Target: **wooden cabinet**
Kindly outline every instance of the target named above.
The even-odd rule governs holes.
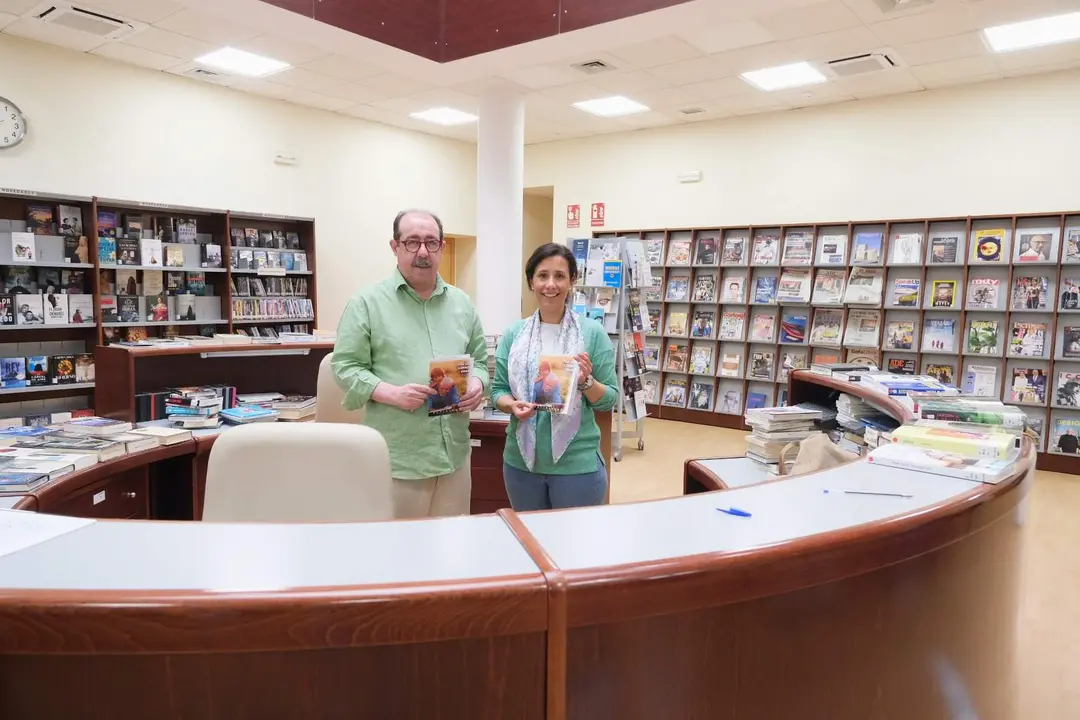
[[[39,512],[77,517],[100,519],[148,519],[148,481],[146,467],[132,469],[89,485],[72,495],[68,496],[56,503],[41,507]]]
[[[473,420],[470,425],[472,444],[471,471],[472,475],[471,514],[493,513],[500,509],[511,507],[505,488],[502,472],[503,458],[506,436],[507,423],[493,420]]]

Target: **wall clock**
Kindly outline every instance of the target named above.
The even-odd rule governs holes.
[[[27,128],[26,118],[22,112],[15,104],[0,96],[0,150],[13,147],[21,143],[26,136]]]

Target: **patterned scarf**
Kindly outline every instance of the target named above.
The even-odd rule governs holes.
[[[536,311],[531,317],[525,320],[511,347],[508,360],[508,372],[510,389],[515,398],[530,402],[534,401],[534,384],[538,371],[538,360],[542,352],[540,311]],[[555,462],[559,460],[577,433],[581,422],[581,393],[577,392],[567,415],[550,413],[552,444],[552,456]],[[557,347],[543,354],[575,355],[585,350],[583,334],[575,314],[568,307],[563,315],[556,342]],[[527,421],[518,423],[516,437],[519,449],[528,470],[532,471],[535,464],[537,414]]]

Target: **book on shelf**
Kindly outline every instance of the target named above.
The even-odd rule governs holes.
[[[27,229],[31,234],[38,235],[53,235],[55,219],[53,207],[49,205],[37,204],[28,204],[26,207],[26,223]]]
[[[922,245],[923,237],[921,233],[897,233],[892,235],[889,246],[890,264],[922,265]]]
[[[841,309],[816,309],[814,312],[810,344],[815,345],[840,346],[841,342],[841,333],[845,312]]]
[[[732,235],[729,235],[724,238],[722,264],[729,265],[746,265],[747,245],[746,238]]]
[[[1047,333],[1047,322],[1028,322],[1014,321],[1012,327],[1009,340],[1008,353],[1010,357],[1040,357],[1044,355]]]
[[[856,265],[861,264],[881,264],[884,236],[881,232],[859,232],[855,236],[852,263]]]
[[[802,268],[784,268],[781,273],[776,290],[776,302],[795,303],[809,303],[811,291],[811,270]]]
[[[42,295],[34,294],[17,294],[12,296],[12,301],[17,325],[25,325],[29,326],[44,325],[44,300]]]
[[[798,231],[788,231],[785,237],[781,262],[782,266],[810,266],[813,261],[813,250],[814,236],[812,232]]]
[[[642,386],[645,397],[646,404],[656,404],[660,398],[659,386],[659,382],[655,374],[642,377]]]
[[[921,280],[918,278],[898,278],[893,279],[892,299],[891,303],[893,307],[908,308],[918,308],[919,304]]]
[[[50,294],[42,296],[43,300],[44,324],[49,325],[59,325],[68,324],[70,320],[69,307],[69,296],[65,294],[51,293]]]
[[[992,355],[997,353],[999,324],[998,320],[972,320],[969,329],[967,352],[971,354],[982,355]]]
[[[1013,283],[1013,291],[1011,303],[1011,310],[1043,310],[1047,309],[1049,284],[1048,278],[1044,276],[1015,276]]]
[[[993,229],[983,229],[975,231],[975,235],[972,245],[970,261],[972,265],[985,264],[1000,264],[1007,261],[1007,257],[1004,251],[1006,230],[1000,228]]]
[[[687,397],[687,379],[682,377],[667,376],[663,397],[663,405],[668,406],[682,408],[686,407]]]
[[[880,305],[882,298],[884,270],[880,268],[864,267],[853,267],[850,273],[846,291],[845,302],[850,304],[873,305]]]
[[[776,265],[778,260],[780,238],[778,234],[768,233],[759,233],[754,236],[753,244],[752,265]]]
[[[846,258],[848,243],[848,239],[847,235],[829,234],[820,236],[819,244],[818,265],[837,265],[842,266],[846,264]]]
[[[712,398],[714,387],[712,381],[692,380],[690,385],[689,398],[689,409],[708,411],[712,408]]]
[[[162,245],[161,239],[153,238],[145,238],[140,240],[140,265],[147,266],[162,267],[164,264]],[[182,264],[182,250],[181,252],[181,266]]]

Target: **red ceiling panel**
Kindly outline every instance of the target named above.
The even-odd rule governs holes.
[[[632,16],[681,4],[690,0],[262,0],[268,3],[350,32],[438,62],[448,62]]]
[[[439,61],[440,48],[441,0],[322,0],[315,5],[314,16],[316,20],[423,57]]]
[[[561,0],[560,32],[568,32],[657,10],[682,4],[690,0]]]
[[[554,35],[558,32],[559,0],[446,0],[445,16],[443,28],[444,48],[441,61],[447,62],[529,42]]]

